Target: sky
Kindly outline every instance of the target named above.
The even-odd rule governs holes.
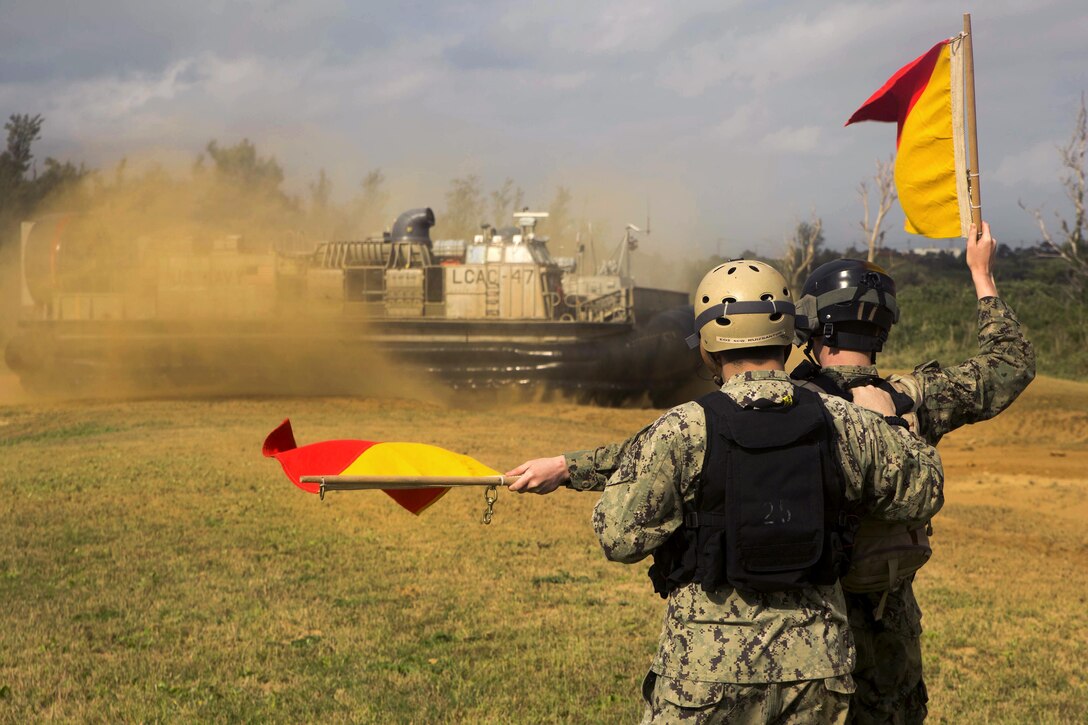
[[[650,0],[461,2],[349,2],[341,0],[158,1],[154,0],[0,0],[0,114],[41,113],[46,120],[36,153],[110,169],[122,156],[186,167],[212,138],[224,146],[247,138],[282,164],[290,191],[301,194],[324,168],[339,200],[352,195],[368,169],[382,168],[399,207],[442,206],[450,179],[476,173],[489,191],[511,177],[526,191],[526,203],[544,209],[560,184],[571,188],[579,215],[642,226],[652,210],[652,236],[643,242],[656,252],[738,254],[746,248],[773,255],[798,222],[818,215],[832,249],[861,243],[859,185],[895,147],[895,125],[871,123],[843,127],[844,120],[898,68],[962,28],[962,12],[972,12],[983,212],[999,240],[1013,245],[1038,239],[1035,220],[1017,204],[1068,214],[1057,147],[1068,141],[1088,78],[1088,13],[1081,0],[990,1],[975,8],[928,0],[829,3]],[[890,246],[934,246],[932,241],[905,234],[897,204],[887,226]]]

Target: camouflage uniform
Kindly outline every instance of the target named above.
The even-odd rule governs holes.
[[[998,297],[986,297],[978,302],[979,354],[959,365],[942,369],[935,361],[919,366],[910,376],[889,375],[890,385],[915,400],[916,413],[906,416],[911,425],[929,444],[936,445],[945,434],[962,426],[992,418],[1011,404],[1035,376],[1035,355],[1032,345],[1025,339],[1013,311]],[[850,722],[862,724],[877,723],[919,723],[925,720],[927,696],[923,679],[920,642],[922,613],[913,593],[912,580],[907,580],[889,592],[880,621],[874,615],[882,593],[845,593],[859,662],[853,674],[858,688],[851,701]],[[876,366],[829,366],[821,369],[842,388],[859,377],[877,375]]]
[[[1009,406],[1035,376],[1035,354],[1011,308],[998,297],[986,297],[978,302],[979,354],[959,365],[942,369],[934,362],[924,364],[907,376],[892,375],[888,378],[895,388],[916,400],[917,413],[907,416],[912,426],[930,445],[936,445],[943,435],[962,426],[991,418]],[[881,594],[845,594],[859,662],[854,672],[857,690],[851,700],[850,722],[863,723],[917,723],[925,720],[927,696],[923,679],[920,644],[921,614],[910,580],[889,592],[880,622],[873,615]],[[581,490],[601,490],[633,443],[646,433],[646,429],[625,443],[565,454],[572,489]],[[877,374],[875,366],[837,366],[822,369],[842,386],[859,376]]]
[[[717,722],[726,717],[733,721],[776,721],[796,715],[795,721],[839,722],[845,718],[854,654],[842,591],[838,584],[762,595],[729,589],[706,593],[696,582],[676,589],[669,596],[660,644],[644,689],[649,696],[646,721]],[[706,421],[703,409],[695,402],[672,409],[627,443],[594,511],[593,524],[607,559],[629,563],[639,562],[667,540],[682,525],[684,511],[692,509],[706,448]],[[844,473],[847,498],[881,519],[921,522],[934,514],[943,503],[942,473],[937,452],[904,429],[890,427],[877,415],[835,398],[823,398],[836,427],[835,448]],[[785,372],[767,370],[733,376],[721,390],[743,406],[764,400],[780,406],[793,396],[793,384]]]

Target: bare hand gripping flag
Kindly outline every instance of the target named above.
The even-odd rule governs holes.
[[[867,120],[897,123],[897,150],[894,175],[897,192],[906,219],[904,228],[907,232],[933,238],[966,237],[970,218],[963,112],[963,72],[961,44],[958,38],[940,41],[927,52],[899,70],[851,116],[846,125]]]
[[[395,442],[388,443],[357,440],[339,440],[325,441],[297,447],[289,420],[285,421],[267,436],[263,446],[263,455],[279,461],[285,473],[295,485],[310,493],[319,493],[320,484],[300,482],[301,476],[368,475],[393,476],[478,476],[498,475],[496,471],[470,457],[427,444]],[[415,489],[384,491],[402,506],[417,515],[448,491],[444,486]]]

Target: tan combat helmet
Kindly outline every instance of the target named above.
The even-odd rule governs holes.
[[[739,259],[730,261],[715,268],[705,275],[698,287],[694,306],[695,318],[695,333],[686,339],[693,350],[701,342],[704,349],[709,352],[764,346],[789,346],[793,343],[795,307],[786,281],[780,273],[768,264],[759,261]]]

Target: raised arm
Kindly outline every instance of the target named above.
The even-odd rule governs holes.
[[[980,300],[986,297],[997,297],[998,293],[992,271],[994,259],[996,255],[997,242],[991,235],[989,224],[983,220],[982,225],[982,234],[976,239],[977,234],[975,224],[970,225],[966,246],[966,259],[975,287],[977,298]]]
[[[992,273],[992,264],[997,245],[984,221],[982,235],[976,242],[971,231],[967,243],[967,261],[978,299],[978,354],[958,365],[942,368],[934,361],[921,366],[910,375],[898,379],[921,404],[919,412],[919,433],[934,444],[945,434],[961,426],[992,418],[1010,405],[1034,378],[1036,361],[1034,348],[1024,335],[1019,321],[1012,309],[998,296]]]

